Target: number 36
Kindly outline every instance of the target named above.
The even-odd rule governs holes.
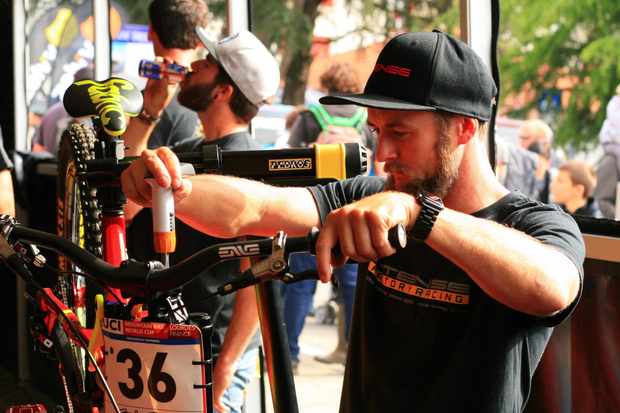
[[[148,390],[150,395],[159,402],[164,403],[169,402],[174,399],[176,392],[176,383],[171,375],[162,371],[163,365],[168,353],[161,352],[157,352],[154,359],[152,367],[147,379]],[[116,361],[119,363],[124,363],[129,360],[131,363],[127,374],[129,379],[133,382],[131,388],[127,383],[121,382],[118,383],[119,388],[123,395],[130,399],[137,399],[142,396],[144,389],[144,384],[140,374],[142,367],[142,362],[139,356],[134,350],[128,349],[123,349],[117,353]],[[157,385],[160,382],[164,384],[164,390],[160,391]]]

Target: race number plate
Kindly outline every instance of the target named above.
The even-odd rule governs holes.
[[[112,392],[121,410],[128,413],[176,412],[183,413],[206,412],[205,370],[203,364],[192,363],[203,359],[203,350],[201,333],[198,327],[190,325],[136,322],[105,318],[103,325],[105,356],[105,373]],[[114,412],[110,400],[106,398],[105,412]]]

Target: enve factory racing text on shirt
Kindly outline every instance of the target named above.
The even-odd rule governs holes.
[[[415,304],[426,307],[433,307],[449,311],[461,311],[466,310],[470,302],[470,284],[451,281],[440,278],[431,278],[427,281],[417,275],[406,272],[382,263],[370,262],[368,268],[368,279],[369,283],[379,289],[385,294],[410,304]]]

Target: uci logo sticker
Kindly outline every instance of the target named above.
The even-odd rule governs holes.
[[[295,170],[308,170],[312,169],[312,158],[292,158],[290,159],[273,159],[269,160],[269,171]]]
[[[227,246],[218,248],[218,254],[220,258],[227,258],[238,257],[251,256],[258,255],[260,251],[258,244],[247,244],[249,245],[231,246]]]
[[[122,324],[122,320],[108,318],[104,318],[103,321],[103,329],[107,331],[121,333],[122,335],[123,331]]]

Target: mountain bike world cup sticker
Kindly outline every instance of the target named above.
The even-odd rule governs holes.
[[[116,319],[104,318],[103,326],[105,365],[105,374],[113,394],[122,412],[131,413],[197,413],[206,412],[205,365],[195,363],[203,360],[202,334],[197,326],[189,325],[125,321]],[[110,400],[106,397],[106,412],[114,411]]]

